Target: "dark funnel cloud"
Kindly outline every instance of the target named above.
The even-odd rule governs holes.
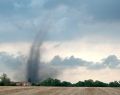
[[[41,47],[46,38],[48,31],[51,25],[51,22],[50,15],[47,15],[43,20],[43,25],[42,23],[41,27],[37,27],[36,31],[35,32],[37,31],[38,33],[35,38],[32,44],[29,55],[27,62],[27,68],[26,75],[27,73],[26,77],[28,82],[35,83],[40,81],[46,78],[56,76],[57,71],[56,72],[55,68],[51,67],[49,64],[45,64],[41,62]],[[54,73],[55,71],[56,73]]]
[[[46,64],[42,62],[41,61],[41,47],[46,37],[47,31],[45,30],[41,30],[37,35],[31,47],[30,53],[27,63],[27,74],[26,78],[27,76],[27,81],[33,83],[35,83],[43,80],[50,77],[55,78],[58,74],[59,76],[59,70],[50,64]]]
[[[41,52],[40,54],[40,48],[42,44],[44,38],[45,32],[41,31],[40,31],[36,37],[31,47],[30,54],[30,55],[27,62],[27,80],[30,82],[35,82],[39,81],[39,68],[40,66],[39,65],[41,64],[40,60],[41,54],[40,56]]]

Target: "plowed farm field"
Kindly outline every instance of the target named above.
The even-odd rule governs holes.
[[[7,86],[9,87],[0,87],[0,95],[120,95],[120,88],[98,88],[100,87],[96,88],[98,87],[95,88],[91,87],[93,88],[85,87],[13,87],[9,86],[11,87]]]

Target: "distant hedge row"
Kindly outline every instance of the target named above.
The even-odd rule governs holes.
[[[73,83],[65,81],[61,81],[57,79],[55,79],[49,78],[41,82],[36,83],[32,83],[32,86],[51,86],[66,87],[120,87],[120,81],[116,81],[108,83],[106,83],[99,81],[94,81],[90,79],[89,80],[81,81],[78,82],[73,84]],[[10,78],[8,78],[6,74],[4,74],[0,76],[0,86],[16,86],[15,82],[11,82]]]
[[[35,85],[40,86],[59,86],[63,87],[61,86],[68,87],[120,87],[120,80],[119,82],[117,81],[112,82],[108,83],[106,83],[99,81],[98,80],[94,81],[90,79],[89,80],[81,81],[78,82],[73,84],[69,82],[65,81],[61,82],[60,80],[56,79],[49,78]]]

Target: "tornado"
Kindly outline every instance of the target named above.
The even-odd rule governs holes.
[[[27,76],[27,81],[31,83],[35,83],[40,81],[39,72],[39,70],[42,64],[40,58],[41,60],[41,50],[40,49],[42,44],[44,40],[46,31],[41,30],[41,32],[40,30],[35,38],[35,40],[34,40],[30,49],[30,53],[27,61],[27,73],[26,78]]]
[[[30,51],[27,62],[26,77],[28,82],[32,83],[36,83],[41,81],[47,78],[52,77],[52,78],[57,76],[59,72],[58,70],[49,64],[45,64],[41,62],[41,47],[44,42],[45,42],[47,34],[50,34],[48,33],[51,28],[52,26],[53,28],[53,20],[54,22],[53,17],[54,17],[50,11],[48,14],[44,16],[43,20],[42,21],[41,20],[42,24],[36,28],[39,29],[34,32],[37,32],[37,35],[36,35],[34,40],[31,46]]]

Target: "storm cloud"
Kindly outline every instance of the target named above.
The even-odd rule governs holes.
[[[50,68],[49,67],[50,65],[51,68],[55,67],[59,68],[63,67],[64,68],[75,68],[80,66],[81,67],[86,67],[88,69],[96,69],[96,70],[108,68],[113,69],[120,69],[120,60],[117,56],[113,55],[112,55],[108,56],[108,57],[101,60],[101,62],[95,62],[97,63],[90,61],[84,60],[80,58],[76,58],[73,56],[64,58],[64,59],[59,56],[55,56],[49,63],[45,63],[49,65],[49,66],[46,67],[46,68]],[[9,53],[4,52],[0,52],[0,63],[1,61],[0,65],[1,65],[0,67],[4,65],[4,66],[7,70],[7,68],[10,70],[17,70],[21,68],[21,65],[25,65],[27,60],[26,61],[26,57],[22,55],[18,54],[17,56],[8,54]],[[2,68],[1,69],[2,71]]]
[[[61,41],[76,39],[76,38],[80,39],[84,38],[88,38],[87,35],[90,35],[89,39],[98,36],[106,38],[106,37],[111,39],[112,40],[116,39],[119,40],[119,32],[120,28],[119,27],[120,23],[119,18],[120,20],[120,1],[116,0],[91,0],[93,1],[85,0],[75,0],[77,1],[71,0],[59,0],[61,1],[55,0],[11,0],[7,1],[1,0],[0,3],[0,15],[1,19],[0,28],[0,41],[3,42],[25,41],[31,41],[34,37],[36,33],[34,32],[33,32],[35,28],[39,28],[41,24],[39,23],[45,22],[42,20],[45,15],[49,13],[51,10],[53,15],[54,13],[54,19],[52,19],[54,23],[54,26],[52,26],[48,36],[48,40]],[[32,27],[33,23],[38,25],[38,27]],[[19,25],[21,27],[23,27],[21,29],[17,29]],[[9,30],[4,27],[6,27],[10,28]],[[13,33],[16,36],[12,37]],[[29,33],[29,36],[26,35]],[[8,35],[5,34],[10,34]],[[100,41],[102,40],[101,38]]]
[[[48,63],[41,64],[41,66],[44,68],[40,68],[39,73],[40,73],[39,78],[40,76],[42,81],[43,80],[50,77],[57,78],[57,77],[62,75],[64,71],[72,69],[72,70],[75,69],[80,68],[82,67],[87,69],[85,70],[93,71],[97,71],[106,70],[107,68],[111,70],[115,70],[115,69],[119,70],[120,68],[120,60],[117,56],[113,55],[111,55],[106,58],[102,59],[101,62],[97,62],[87,61],[80,58],[76,58],[73,56],[64,58],[64,59],[59,56],[56,56]],[[25,75],[26,69],[25,71],[26,65],[26,61],[27,61],[25,56],[18,54],[17,56],[8,54],[9,53],[4,52],[0,52],[0,72],[6,73],[14,80],[24,81],[26,79]],[[20,76],[22,77],[20,77],[17,75],[22,73],[25,73]]]
[[[95,70],[99,70],[107,68],[114,69],[120,69],[120,59],[116,58],[118,57],[114,55],[112,55],[108,56],[108,57],[101,60],[101,62],[97,62],[87,61],[80,58],[75,58],[74,56],[68,57],[67,57],[64,59],[63,60],[60,56],[56,56],[51,60],[50,64],[51,64],[57,67],[67,68],[71,68],[84,67],[87,69]]]
[[[48,17],[52,22],[49,23],[50,27],[48,31],[47,36],[42,45],[42,57],[46,57],[43,61],[47,60],[48,65],[44,64],[45,70],[41,69],[42,74],[44,74],[40,76],[52,76],[53,71],[59,74],[60,69],[65,70],[69,68],[73,68],[82,67],[87,69],[85,70],[92,70],[97,71],[103,70],[103,74],[105,69],[115,70],[119,70],[120,66],[120,61],[119,57],[120,51],[120,23],[120,1],[118,0],[61,0],[0,0],[0,52],[4,52],[6,51],[11,53],[11,54],[5,53],[0,53],[0,61],[1,59],[0,67],[1,72],[7,71],[8,72],[21,69],[21,68],[25,68],[23,63],[26,63],[26,56],[27,56],[26,52],[28,52],[30,48],[30,43],[32,43],[36,35],[38,30],[43,29],[48,29],[42,26],[46,21]],[[17,52],[21,52],[23,54],[22,56],[18,54],[18,56],[13,55],[12,53],[17,54]],[[21,67],[17,66],[22,64],[24,66],[20,68]],[[102,59],[99,62],[98,59]],[[52,18],[50,17],[52,13]],[[25,49],[22,48],[25,47]],[[115,71],[118,72],[120,71]]]

